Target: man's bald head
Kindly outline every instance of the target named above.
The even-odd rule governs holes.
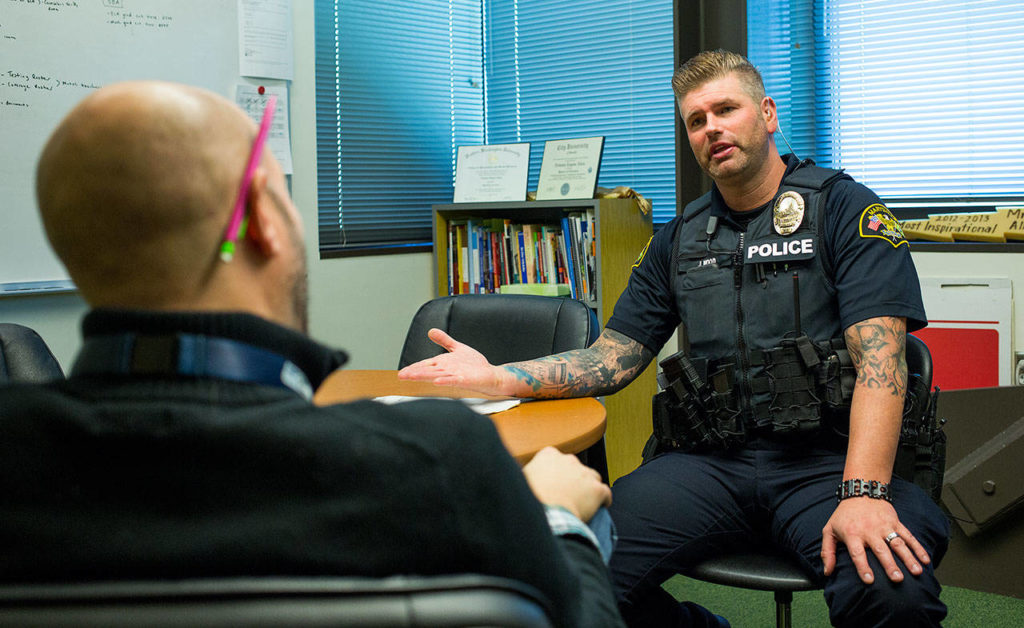
[[[202,290],[211,273],[222,233],[228,222],[256,125],[229,101],[205,90],[155,81],[112,84],[91,94],[68,114],[45,145],[37,170],[37,196],[43,222],[52,245],[86,300],[95,305],[158,307],[188,299]]]

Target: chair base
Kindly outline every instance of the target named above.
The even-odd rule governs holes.
[[[793,595],[791,591],[776,591],[774,595],[776,606],[776,624],[777,628],[792,628],[792,605]]]

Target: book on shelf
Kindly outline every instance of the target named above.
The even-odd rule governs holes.
[[[502,285],[513,283],[514,269],[515,269],[512,242],[512,226],[510,218],[502,220],[502,238],[501,242],[503,266],[502,267]]]
[[[570,215],[571,227],[573,231],[573,241],[575,253],[575,260],[579,281],[578,290],[579,288],[580,299],[586,299],[589,292],[589,285],[587,280],[586,265],[586,260],[584,256],[584,234],[582,230],[582,223],[580,213],[574,213]]]
[[[571,222],[566,216],[561,219],[562,233],[562,250],[565,261],[569,284],[572,298],[579,298],[579,293],[576,280],[577,275],[576,270],[577,267],[574,261]]]
[[[545,268],[546,262],[544,258],[544,253],[542,243],[542,233],[541,228],[538,224],[531,232],[533,243],[534,256],[535,264],[532,283],[545,283]]]
[[[586,229],[586,233],[584,251],[589,289],[588,296],[590,300],[597,300],[597,292],[596,287],[597,283],[596,268],[597,261],[596,246],[596,232],[595,215],[593,209],[586,209],[583,218],[583,223]]]
[[[521,228],[516,230],[515,234],[518,241],[519,251],[519,265],[517,266],[519,270],[519,283],[524,284],[526,283],[526,258],[526,243],[525,236]]]
[[[509,284],[500,286],[499,290],[501,294],[527,294],[547,296],[569,296],[570,292],[569,285],[564,283],[533,283],[521,284]]]
[[[477,227],[478,231],[479,253],[479,265],[480,271],[479,292],[488,292],[492,290],[491,271],[491,255],[490,251],[489,228],[487,224],[482,224]]]
[[[448,243],[446,260],[447,268],[448,295],[457,294],[455,287],[455,279],[458,275],[457,265],[455,263],[457,258],[454,252],[456,249],[454,245],[455,239],[455,229],[454,222],[449,222],[447,226],[447,239]]]
[[[466,223],[461,221],[455,224],[455,238],[456,276],[455,284],[459,295],[469,293],[468,256],[466,234]]]
[[[502,284],[501,253],[501,249],[497,230],[492,226],[488,233],[490,274],[490,286],[492,290]]]
[[[536,283],[536,249],[533,225],[528,223],[522,225],[524,265],[524,275],[522,283]]]
[[[505,218],[479,218],[451,219],[447,225],[447,287],[449,294],[508,292],[527,288],[505,288],[509,286],[546,286],[535,289],[543,293],[565,294],[579,300],[596,300],[596,273],[594,227],[593,216],[583,212],[570,212],[555,222],[519,222]]]
[[[483,224],[481,238],[485,245],[485,249],[483,253],[483,265],[484,277],[483,284],[488,292],[493,291],[499,283],[495,281],[496,266],[495,262],[496,260],[494,248],[496,243],[492,222],[489,220]]]
[[[541,230],[541,237],[539,243],[539,247],[542,253],[543,265],[543,283],[556,283],[560,281],[557,270],[557,262],[555,248],[554,244],[555,240],[555,228],[547,225],[542,225]]]
[[[469,218],[466,225],[468,240],[468,284],[470,293],[478,293],[480,285],[479,248],[477,226],[473,220]]]
[[[510,263],[509,276],[509,283],[517,283],[521,281],[521,256],[519,246],[519,231],[516,224],[509,225],[509,259]]]
[[[557,282],[570,284],[570,277],[568,271],[568,266],[566,262],[566,256],[565,241],[559,229],[553,233],[553,245],[556,262]]]

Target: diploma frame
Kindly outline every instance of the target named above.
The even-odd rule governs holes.
[[[477,145],[459,146],[457,150],[456,171],[453,203],[476,202],[525,201],[526,197],[530,154],[530,143],[517,143],[511,144]]]
[[[596,189],[605,136],[552,140],[546,141],[543,155],[536,198],[540,200],[592,199]]]

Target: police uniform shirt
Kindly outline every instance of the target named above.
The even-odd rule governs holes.
[[[908,331],[914,331],[927,325],[917,274],[907,243],[894,217],[870,189],[844,177],[832,184],[824,214],[823,253],[831,260],[841,328],[845,330],[854,323],[880,316],[906,317]],[[681,217],[677,217],[655,233],[634,265],[627,287],[620,297],[606,326],[636,340],[656,354],[681,322],[672,291],[670,271],[674,254],[674,237]],[[713,184],[711,214],[719,217],[719,228],[742,230],[730,217],[730,210]],[[787,177],[800,163],[794,156],[786,154]],[[765,207],[751,212],[771,211],[772,202]]]

